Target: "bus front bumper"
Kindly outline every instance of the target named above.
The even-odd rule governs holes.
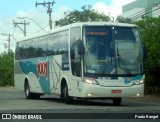
[[[96,85],[86,83],[82,84],[84,85],[82,90],[81,93],[82,91],[81,97],[84,98],[107,98],[122,97],[143,97],[144,95],[144,84],[135,85],[124,87],[108,87],[104,86]]]

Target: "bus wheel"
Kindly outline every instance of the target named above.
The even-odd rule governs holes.
[[[40,94],[32,93],[30,91],[29,84],[27,80],[25,83],[25,90],[24,88],[26,99],[39,99],[40,98]]]
[[[68,95],[68,87],[66,83],[62,86],[62,92],[61,97],[63,101],[67,104],[71,104],[73,100],[73,98]]]
[[[29,83],[27,82],[25,82],[24,90],[25,92],[26,99],[32,99],[33,96],[31,92],[30,93]]]
[[[122,98],[113,98],[113,103],[116,107],[117,106],[121,105]]]

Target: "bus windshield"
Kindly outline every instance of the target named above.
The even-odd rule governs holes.
[[[143,65],[142,52],[141,42],[138,29],[135,27],[123,27],[117,26],[119,27],[105,26],[85,26],[83,30],[83,38],[85,47],[84,64],[84,73],[95,74],[116,75],[135,75],[142,74],[143,70],[142,70]]]

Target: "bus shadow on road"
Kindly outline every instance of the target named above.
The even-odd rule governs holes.
[[[76,98],[72,101],[73,102],[67,105],[72,105],[87,106],[115,106],[113,103],[113,101],[109,99],[103,100],[94,100],[82,99],[78,99]],[[132,108],[136,107],[155,106],[160,106],[160,105],[154,103],[148,102],[142,102],[132,101],[124,99],[124,101],[122,98],[122,102],[120,106],[125,107],[134,107]],[[42,100],[58,103],[60,104],[64,104],[66,103],[59,98],[57,96],[56,98],[51,96],[49,97],[43,97],[39,99]],[[117,105],[116,107],[118,107]]]
[[[90,106],[114,106],[112,100],[85,100],[81,99],[83,100],[79,99],[75,99],[77,100],[74,100],[73,104],[75,105],[79,105]]]
[[[94,100],[82,99],[78,99],[76,98],[69,104],[66,105],[74,105],[89,106],[114,106],[113,103],[113,101],[108,99],[106,100]],[[40,100],[44,100],[52,102],[60,103],[61,105],[61,103],[66,104],[66,103],[59,98],[55,98],[51,97],[53,98],[49,97],[43,97],[41,98],[40,99]],[[125,106],[123,104],[120,106]]]

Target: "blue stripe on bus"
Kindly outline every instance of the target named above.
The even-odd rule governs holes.
[[[142,75],[138,75],[134,77],[124,77],[124,83],[127,84],[135,80],[139,80],[144,76]]]
[[[25,59],[20,61],[20,63],[22,70],[24,73],[24,74],[28,75],[30,72],[34,73],[38,80],[42,90],[44,93],[49,94],[50,92],[50,84],[49,80],[50,82],[49,76],[49,72],[50,62],[49,64],[50,60],[48,56],[47,58],[45,57],[40,57],[42,58],[29,59]],[[48,74],[42,74],[43,73],[44,73],[44,71],[41,71],[41,74],[38,73],[38,69],[37,66],[39,62],[40,64],[44,69],[43,65],[43,61],[44,63],[47,59],[48,60],[48,64],[47,71],[46,71]],[[47,75],[48,75],[47,77],[46,75]]]

